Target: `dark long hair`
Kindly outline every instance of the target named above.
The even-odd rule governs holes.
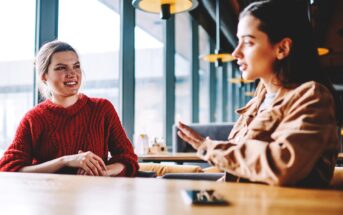
[[[267,34],[269,40],[273,45],[285,38],[290,38],[292,41],[292,46],[289,55],[285,58],[275,62],[274,68],[275,68],[276,75],[282,86],[287,88],[295,84],[301,84],[310,81],[315,81],[327,87],[331,92],[335,99],[336,105],[336,114],[339,114],[339,101],[331,83],[327,75],[321,70],[318,56],[313,34],[312,27],[308,18],[307,11],[307,6],[304,1],[288,0],[266,0],[252,3],[242,11],[239,18],[241,19],[246,16],[250,15],[260,20],[259,30]]]

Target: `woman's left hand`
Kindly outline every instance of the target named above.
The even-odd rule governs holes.
[[[184,124],[181,122],[179,122],[178,129],[179,127],[178,135],[179,137],[190,144],[193,148],[197,150],[200,146],[205,140],[205,138],[203,137],[188,126]]]

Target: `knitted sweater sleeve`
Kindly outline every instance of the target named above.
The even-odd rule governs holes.
[[[108,131],[110,136],[109,138],[108,147],[111,154],[111,158],[107,163],[110,164],[118,162],[124,164],[125,168],[118,176],[128,176],[130,177],[135,176],[139,168],[137,155],[134,152],[133,147],[124,130],[122,126],[118,116],[114,108],[109,101],[106,106],[107,106],[107,113],[105,121],[108,126]]]
[[[14,172],[20,169],[25,166],[32,165],[32,135],[30,123],[26,115],[20,123],[15,135],[13,142],[5,152],[3,156],[0,161],[0,171],[5,171]]]

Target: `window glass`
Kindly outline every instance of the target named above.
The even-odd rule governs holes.
[[[34,57],[35,31],[35,0],[12,0],[10,1],[0,1],[0,27],[1,31],[0,40],[0,111],[0,150],[4,150],[12,141],[16,130],[21,120],[26,112],[33,107],[33,98],[34,92],[33,87],[34,69],[33,65]]]
[[[80,90],[87,95],[93,97],[100,97],[109,99],[119,111],[119,83],[118,79],[119,75],[119,53],[120,31],[120,23],[119,0],[106,1],[90,0],[59,0],[59,20],[58,39],[69,43],[79,52],[81,64],[83,71],[83,88]]]
[[[161,21],[158,14],[154,14],[143,12],[136,9],[135,45],[135,134],[139,134],[144,133],[148,135],[150,139],[157,137],[162,137],[163,133],[163,101],[163,52],[164,46],[162,39],[163,21]]]
[[[202,123],[207,123],[210,121],[209,118],[209,70],[210,66],[209,63],[201,59],[200,58],[199,67],[200,65],[199,73],[199,77],[200,81],[199,86],[200,91],[199,100],[200,105],[199,110],[199,122]],[[209,37],[206,31],[200,26],[199,27],[199,51],[201,57],[210,53]]]
[[[191,25],[190,14],[186,13],[175,14],[175,44],[176,48],[175,59],[175,74],[176,78],[175,89],[175,122],[180,120],[186,123],[191,122],[191,63],[192,40],[191,35]]]

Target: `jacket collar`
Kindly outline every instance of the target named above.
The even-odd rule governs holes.
[[[267,92],[265,86],[260,82],[256,89],[255,95],[254,96],[245,106],[241,108],[236,110],[236,112],[240,115],[245,115],[256,116],[257,113],[260,106],[264,99]],[[298,86],[299,85],[295,85],[289,88],[287,88],[283,87],[279,88],[275,96],[275,98],[272,104],[272,108],[273,107],[279,104],[284,100],[287,93]]]

